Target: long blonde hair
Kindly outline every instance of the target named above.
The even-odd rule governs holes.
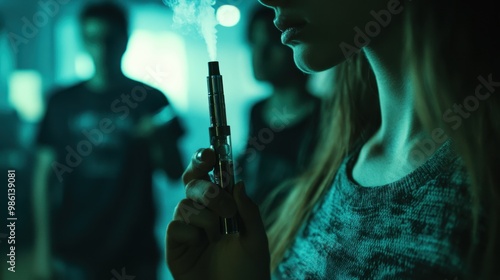
[[[335,91],[324,103],[321,127],[322,134],[319,139],[315,154],[311,161],[311,167],[297,179],[288,182],[284,185],[289,191],[285,202],[275,211],[280,217],[271,217],[271,225],[268,233],[272,259],[271,268],[274,269],[281,260],[283,255],[293,240],[303,222],[307,218],[317,201],[321,198],[325,191],[331,184],[337,169],[356,141],[369,138],[371,132],[380,125],[380,110],[374,77],[364,54],[360,53],[335,68]],[[351,92],[357,92],[353,96]],[[288,186],[299,186],[292,188]]]
[[[464,163],[471,180],[472,211],[474,224],[472,230],[474,235],[483,230],[487,248],[480,261],[482,278],[489,279],[493,274],[494,255],[498,256],[499,204],[500,170],[494,171],[500,158],[497,146],[500,138],[500,107],[498,95],[492,94],[457,128],[444,123],[443,114],[456,103],[461,104],[472,98],[479,83],[478,76],[488,80],[489,75],[500,81],[498,55],[494,56],[494,51],[500,51],[500,47],[493,42],[492,36],[498,34],[498,11],[490,0],[475,1],[472,10],[468,1],[437,0],[420,0],[412,2],[405,1],[404,23],[406,42],[404,59],[408,62],[412,79],[416,87],[416,103],[418,115],[428,130],[440,127],[450,136]],[[373,75],[364,55],[360,53],[356,58],[337,66],[335,90],[325,108],[323,116],[323,134],[317,147],[317,152],[308,171],[291,183],[297,187],[290,188],[288,196],[281,207],[287,211],[281,211],[268,231],[271,254],[271,269],[274,270],[293,241],[300,228],[331,183],[343,159],[349,152],[355,142],[364,141],[380,124],[379,103],[375,85],[371,86]],[[485,217],[484,223],[480,224],[482,220],[480,213]]]
[[[472,213],[473,217],[472,234],[475,239],[481,238],[485,252],[475,252],[478,248],[471,247],[470,256],[479,255],[479,260],[469,259],[469,265],[481,265],[473,270],[479,270],[481,274],[476,276],[486,279],[493,277],[495,268],[493,260],[498,258],[500,248],[498,243],[500,211],[500,176],[499,171],[500,155],[498,146],[500,138],[500,99],[494,88],[485,86],[484,82],[492,78],[500,86],[499,55],[495,53],[500,51],[498,37],[500,22],[500,12],[492,0],[475,1],[471,8],[471,2],[446,0],[442,1],[420,0],[418,4],[413,5],[406,20],[407,34],[406,56],[410,63],[414,82],[416,86],[416,102],[418,115],[428,130],[440,127],[452,138],[455,148],[463,160],[471,181]],[[445,115],[455,104],[468,107],[465,117],[460,121],[451,125]],[[490,95],[482,100],[488,90]]]

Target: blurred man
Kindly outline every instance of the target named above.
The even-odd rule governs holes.
[[[251,48],[253,72],[256,80],[268,83],[273,88],[270,96],[254,104],[251,109],[248,143],[245,152],[239,159],[243,178],[249,196],[264,210],[263,214],[265,218],[279,201],[279,197],[266,207],[262,207],[271,194],[282,182],[295,176],[305,169],[309,161],[317,139],[317,131],[319,122],[320,100],[309,93],[306,87],[308,80],[308,76],[299,71],[295,65],[291,49],[281,44],[280,36],[281,32],[273,25],[274,13],[271,9],[259,7],[251,15],[247,31],[247,38]]]
[[[95,74],[90,80],[59,91],[51,95],[46,113],[41,125],[37,141],[39,146],[35,176],[34,200],[36,233],[35,244],[36,259],[35,268],[39,277],[49,279],[56,273],[63,279],[130,279],[124,276],[134,276],[138,279],[155,279],[159,255],[153,232],[155,213],[152,197],[152,172],[154,167],[161,167],[171,179],[181,178],[183,168],[177,143],[183,132],[177,119],[169,111],[169,104],[163,93],[125,77],[121,71],[121,59],[126,49],[128,38],[127,20],[122,8],[110,3],[87,6],[81,15],[80,20],[84,43],[95,64]],[[58,273],[53,272],[54,264]]]

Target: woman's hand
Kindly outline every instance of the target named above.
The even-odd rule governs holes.
[[[270,261],[267,237],[258,208],[245,194],[243,182],[236,184],[232,195],[222,189],[210,181],[208,173],[215,166],[215,152],[210,149],[203,149],[194,155],[190,164],[183,175],[183,181],[186,187],[186,198],[179,203],[176,208],[173,221],[168,225],[167,234],[167,263],[175,279],[189,280],[208,279],[218,280],[249,279],[270,279]],[[221,235],[219,227],[219,217],[232,217],[239,213],[240,234]]]

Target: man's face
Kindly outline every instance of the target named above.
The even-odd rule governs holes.
[[[127,41],[127,34],[114,25],[110,21],[98,18],[87,18],[82,25],[82,30],[84,42],[86,49],[93,59],[96,68],[100,68],[108,71],[119,70],[121,65],[121,59],[126,49]]]
[[[298,73],[297,68],[293,59],[293,54],[290,48],[282,44],[278,32],[272,32],[269,27],[274,28],[271,22],[267,22],[263,19],[258,19],[253,24],[251,39],[252,61],[254,76],[257,80],[271,83],[274,86],[279,86],[288,85],[292,83],[291,79]]]

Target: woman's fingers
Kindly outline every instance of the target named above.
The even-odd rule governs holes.
[[[195,263],[197,258],[192,256],[197,254],[193,250],[201,252],[206,246],[207,242],[206,236],[202,229],[178,220],[172,220],[167,227],[166,242],[166,261],[168,266],[173,274],[180,275],[185,274]]]
[[[173,219],[175,221],[179,221],[191,226],[202,229],[206,233],[206,237],[211,241],[217,240],[220,236],[219,221],[219,217],[213,212],[209,210],[202,205],[195,202],[189,199],[183,199],[176,207]],[[182,237],[183,242],[195,242],[199,240],[199,236],[194,236]]]
[[[168,224],[167,231],[167,248],[174,249],[180,245],[193,244],[197,243],[203,239],[203,233],[202,229],[197,227],[192,224],[188,224],[180,220],[173,220]]]
[[[235,215],[237,209],[233,197],[229,193],[225,191],[215,184],[208,181],[202,180],[193,180],[186,185],[186,197],[208,208],[218,215],[222,217],[231,217]]]
[[[178,205],[175,212],[174,220],[183,221],[184,223],[193,225],[206,230],[208,234],[219,231],[219,216],[226,217],[233,217],[238,212],[240,218],[243,226],[241,234],[251,236],[260,236],[265,237],[265,230],[258,206],[245,194],[243,181],[235,185],[233,196],[221,189],[216,185],[210,182],[202,180],[195,180],[186,186],[187,199],[182,200]]]
[[[212,149],[200,149],[192,158],[190,163],[183,175],[183,181],[186,187],[186,197],[176,207],[173,220],[167,228],[167,262],[173,275],[183,279],[201,279],[205,277],[209,266],[213,264],[212,258],[224,258],[214,263],[220,263],[228,258],[235,259],[238,266],[243,268],[252,267],[247,271],[254,275],[256,266],[259,271],[264,271],[263,275],[268,275],[269,259],[267,239],[258,208],[245,194],[241,184],[237,185],[232,195],[209,180],[209,172],[214,169],[216,155]],[[225,236],[220,233],[220,217],[234,217],[240,210],[243,228],[241,241],[238,235]],[[240,274],[239,270],[234,275],[226,271],[221,272],[224,279],[235,279],[235,275]],[[220,279],[219,274],[215,273],[214,279]],[[252,279],[258,279],[263,277],[248,276]]]
[[[211,149],[199,149],[193,156],[189,165],[185,171],[182,177],[184,184],[186,185],[193,180],[200,179],[207,180],[208,182],[209,178],[208,173],[212,170],[215,164],[215,152]]]
[[[210,182],[208,174],[213,168],[215,164],[215,152],[211,149],[200,149],[193,156],[190,164],[183,175],[183,180],[186,187],[186,197],[193,200],[215,212],[218,215],[222,217],[233,217],[236,213],[236,207],[232,197],[228,192],[224,191],[214,183]]]

